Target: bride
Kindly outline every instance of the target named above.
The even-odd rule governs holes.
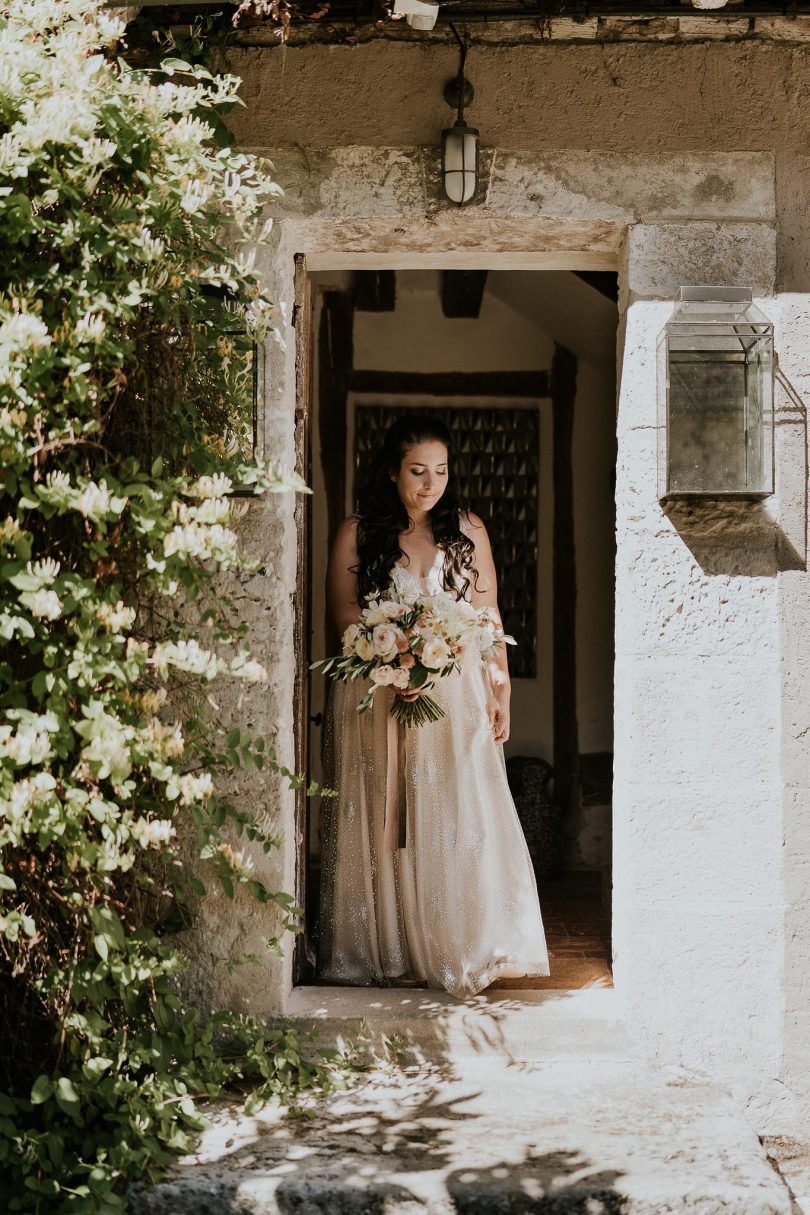
[[[509,681],[504,645],[493,659],[437,680],[430,693],[446,714],[439,721],[406,729],[388,713],[395,694],[410,700],[421,693],[379,688],[369,711],[358,715],[357,707],[368,687],[366,680],[333,685],[326,732],[327,781],[339,794],[324,803],[323,856],[319,973],[325,981],[360,984],[422,982],[461,997],[477,994],[497,978],[549,974],[548,957],[532,865],[507,783],[502,746],[509,736]],[[330,556],[327,579],[327,600],[339,634],[358,619],[361,606],[391,586],[402,599],[445,591],[497,609],[495,569],[486,529],[478,516],[460,509],[452,490],[449,431],[438,418],[416,413],[391,425],[358,496],[358,511],[340,525]]]

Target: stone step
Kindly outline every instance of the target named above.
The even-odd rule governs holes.
[[[679,1069],[658,1070],[645,1063],[605,1057],[508,1058],[481,1042],[479,1051],[402,1068],[385,1064],[320,1104],[311,1119],[290,1119],[273,1110],[248,1118],[223,1105],[195,1155],[180,1162],[165,1181],[150,1188],[136,1187],[130,1192],[131,1215],[459,1215],[790,1215],[794,1209],[789,1191],[769,1163],[760,1142],[724,1088]]]
[[[328,1046],[339,1044],[361,1031],[376,1054],[383,1054],[390,1043],[407,1061],[463,1059],[467,1055],[497,1057],[504,1061],[563,1057],[637,1058],[638,1046],[626,1028],[621,1001],[615,989],[589,989],[562,991],[491,991],[462,1003],[446,993],[419,989],[371,989],[315,987],[296,988],[287,1012],[301,1025],[316,1030],[319,1042]]]

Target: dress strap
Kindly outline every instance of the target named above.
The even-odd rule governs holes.
[[[406,847],[407,822],[405,772],[405,726],[389,713],[387,720],[387,759],[386,788],[383,848],[385,852],[392,852]]]

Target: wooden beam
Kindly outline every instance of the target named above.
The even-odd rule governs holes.
[[[445,269],[442,273],[442,287],[441,298],[443,314],[448,318],[479,318],[488,271],[476,269],[466,270],[451,270]]]
[[[440,373],[396,372],[369,370],[353,370],[349,378],[349,387],[353,392],[367,394],[478,397],[511,397],[537,399],[551,396],[550,373],[545,370],[518,372],[444,372]]]
[[[576,580],[573,485],[573,435],[577,369],[577,357],[562,346],[555,345],[552,367],[554,516],[553,537],[554,689],[553,693],[554,783],[555,798],[566,817],[579,802],[578,756],[579,752],[576,692],[576,640],[575,636]]]
[[[307,774],[309,758],[309,666],[311,659],[309,642],[311,611],[311,580],[309,574],[309,553],[311,529],[311,501],[308,495],[297,495],[294,509],[297,538],[296,587],[293,641],[295,654],[294,703],[296,707],[294,719],[294,752],[296,773]],[[295,439],[296,471],[309,484],[311,471],[312,353],[312,308],[311,283],[303,254],[295,256],[294,304],[296,397],[295,412]],[[306,906],[308,869],[308,810],[305,781],[295,792],[296,814],[296,896],[300,906]],[[293,960],[294,972],[298,980],[313,969],[314,958],[305,926],[305,932],[296,935]]]
[[[575,275],[588,285],[616,304],[618,301],[618,274],[608,271],[576,270]]]
[[[354,277],[355,293],[355,307],[358,311],[375,312],[395,311],[396,297],[396,273],[392,270],[357,270]]]

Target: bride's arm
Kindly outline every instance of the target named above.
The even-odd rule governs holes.
[[[472,602],[475,607],[488,607],[494,610],[500,620],[497,598],[497,577],[489,538],[483,521],[474,513],[462,517],[462,529],[475,545],[475,572],[471,594]],[[493,698],[488,710],[493,727],[496,742],[503,743],[509,738],[511,685],[508,669],[506,645],[502,644],[497,648],[495,656],[485,662]]]
[[[360,608],[358,600],[356,568],[358,560],[356,537],[358,520],[354,517],[349,517],[340,524],[331,549],[327,571],[326,590],[328,606],[339,637],[343,635],[347,627],[360,618]]]

